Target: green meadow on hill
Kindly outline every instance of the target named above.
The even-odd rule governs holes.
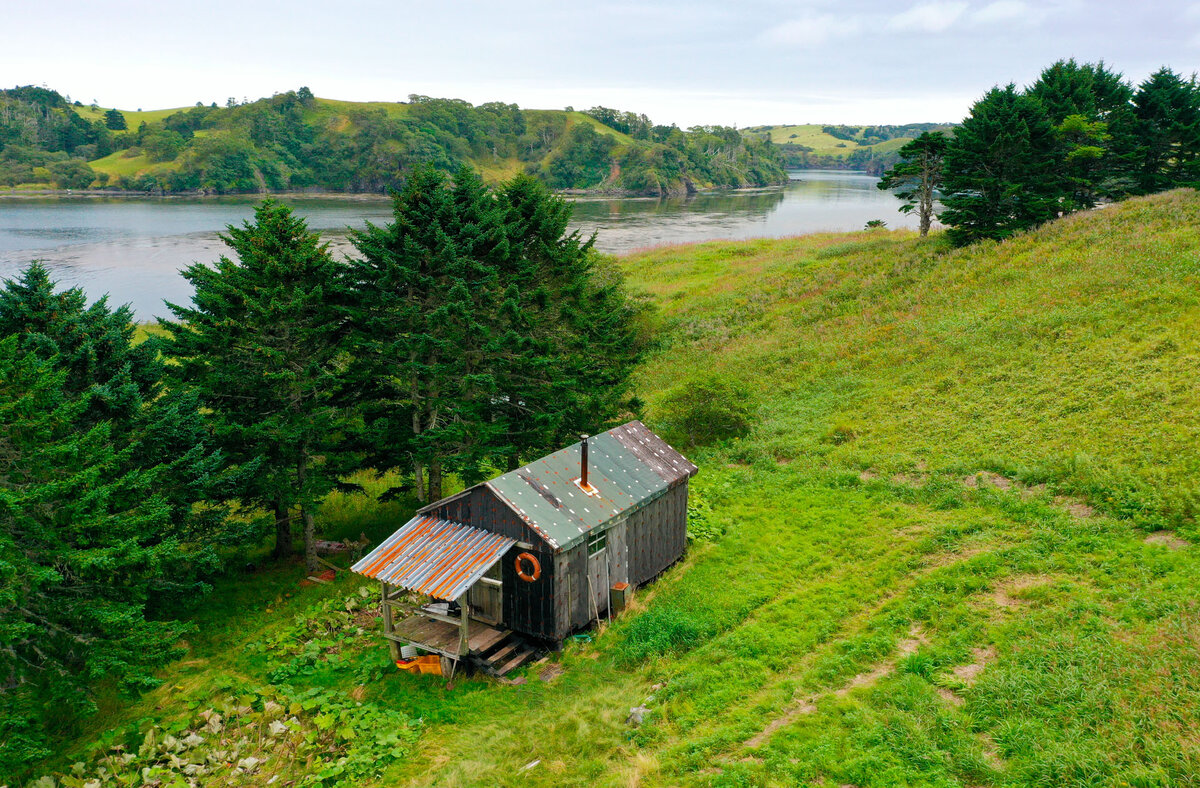
[[[856,126],[811,124],[754,126],[742,130],[749,138],[768,139],[780,150],[786,166],[798,168],[830,168],[864,170],[872,174],[879,175],[899,162],[898,150],[924,131],[951,131],[954,124],[918,123],[899,126]]]
[[[136,700],[106,695],[100,713],[65,742],[61,758],[44,766],[66,784],[148,784],[203,785],[312,784],[488,786],[907,786],[1175,786],[1200,784],[1200,620],[1197,509],[1200,505],[1200,195],[1179,190],[1072,216],[1006,241],[953,249],[941,237],[882,231],[660,248],[620,260],[628,280],[655,303],[660,341],[637,375],[647,425],[668,424],[690,389],[714,382],[753,414],[748,433],[684,452],[699,465],[690,515],[697,539],[682,562],[637,594],[631,611],[540,665],[525,668],[520,684],[412,676],[392,668],[378,628],[374,587],[355,578],[301,588],[299,567],[277,567],[226,578],[198,610],[185,657],[163,672],[163,685]],[[376,542],[405,520],[415,504],[334,494],[323,511],[328,538],[365,534]],[[651,710],[640,727],[625,722],[636,705]]]

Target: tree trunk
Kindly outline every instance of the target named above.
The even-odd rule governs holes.
[[[319,565],[316,560],[315,533],[314,517],[311,508],[311,504],[302,503],[300,508],[303,522],[303,534],[306,570],[311,573],[319,570]],[[307,496],[307,446],[301,450],[301,457],[297,469],[298,490],[302,499]]]
[[[924,237],[929,235],[929,226],[934,220],[934,179],[937,178],[937,174],[926,169],[920,185],[920,236]]]
[[[428,501],[427,493],[425,485],[424,472],[423,466],[418,462],[414,462],[414,466],[413,470],[414,476],[414,485],[416,492],[416,497],[419,502],[424,503]]]
[[[442,492],[442,482],[441,463],[439,458],[435,458],[430,461],[428,479],[429,498],[430,502],[439,500],[443,497]]]
[[[425,488],[423,468],[420,462],[414,458],[414,483],[416,490],[416,495],[419,502],[424,503],[428,501]],[[414,436],[420,436],[421,430],[420,409],[414,408],[412,419],[412,427]],[[415,404],[419,400],[418,395],[418,388],[415,379],[412,385],[412,392]]]
[[[320,566],[317,560],[317,553],[315,543],[315,526],[313,512],[305,505],[302,509],[306,570],[310,573],[319,571]]]
[[[276,502],[274,506],[275,526],[275,542],[274,555],[276,559],[283,559],[289,557],[294,551],[293,535],[289,508],[281,502]]]

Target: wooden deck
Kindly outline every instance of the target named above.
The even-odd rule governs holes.
[[[410,644],[421,650],[438,654],[457,664],[461,659],[474,668],[493,676],[502,677],[537,657],[544,650],[541,646],[507,629],[500,628],[475,618],[470,618],[467,623],[468,643],[466,653],[460,653],[462,630],[461,619],[449,613],[446,603],[432,603],[414,611],[406,618],[396,622],[392,617],[394,601],[385,594],[384,599],[385,637],[392,642],[393,657],[398,658],[400,644]]]
[[[460,634],[460,627],[447,622],[428,618],[419,613],[396,623],[390,639],[455,659],[461,657],[458,653]],[[509,635],[509,631],[492,627],[483,622],[471,619],[468,626],[469,637],[468,652],[477,654],[486,651]]]

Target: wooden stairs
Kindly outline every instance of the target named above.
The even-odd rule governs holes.
[[[545,646],[506,629],[497,628],[477,620],[470,621],[468,651],[465,657],[459,657],[460,629],[439,611],[425,609],[397,623],[384,636],[400,644],[411,644],[425,651],[437,653],[454,660],[461,659],[473,668],[495,677],[502,677],[541,655],[545,650]]]
[[[536,658],[544,648],[515,633],[506,632],[504,637],[498,639],[481,649],[472,651],[470,658],[475,667],[488,675],[495,677],[502,677]]]

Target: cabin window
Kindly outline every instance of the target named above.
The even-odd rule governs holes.
[[[592,556],[597,554],[605,549],[607,540],[607,533],[600,533],[589,537],[588,542],[588,556]]]

